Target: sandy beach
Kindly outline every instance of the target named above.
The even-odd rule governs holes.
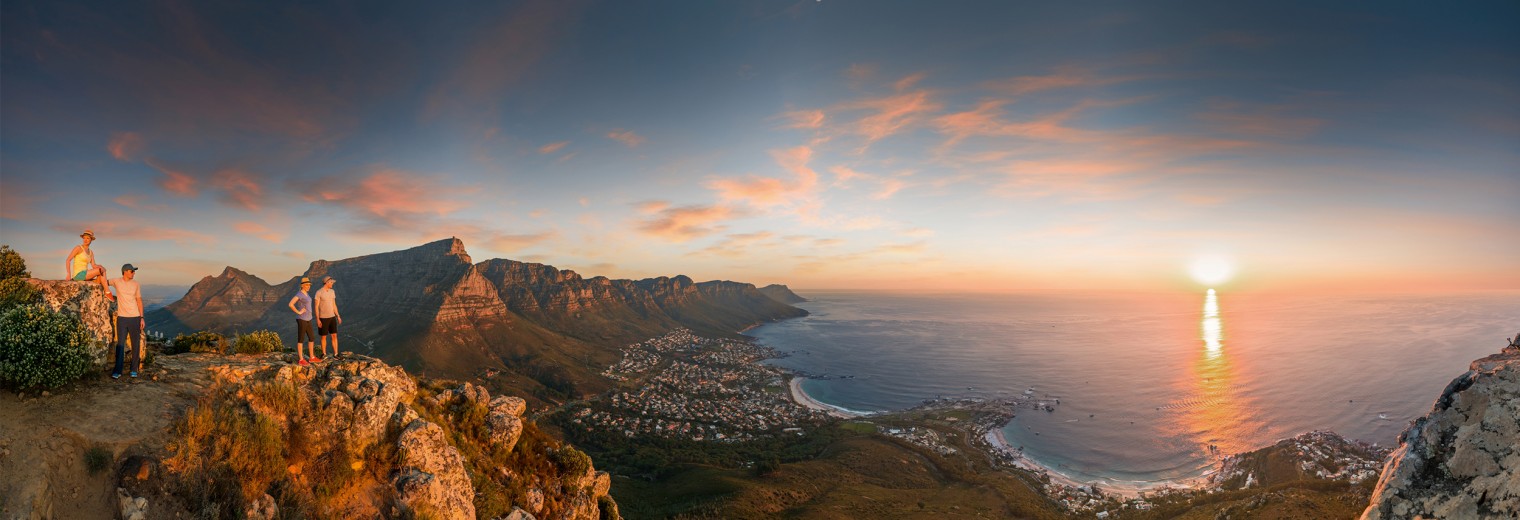
[[[795,376],[791,378],[789,385],[791,397],[794,401],[801,405],[811,409],[824,412],[832,416],[846,419],[866,416],[867,414],[849,411],[820,402],[808,396],[801,386],[803,381],[807,379],[799,376]]]
[[[1021,454],[1009,444],[1001,428],[994,428],[985,434],[984,439],[993,449],[1015,454],[1014,465],[1022,469],[1045,474],[1055,483],[1066,487],[1097,486],[1103,493],[1121,496],[1127,498],[1136,498],[1143,492],[1151,492],[1166,488],[1175,489],[1190,489],[1195,487],[1191,482],[1175,481],[1149,483],[1131,482],[1118,482],[1102,479],[1094,479],[1086,481],[1076,479],[1037,462]]]

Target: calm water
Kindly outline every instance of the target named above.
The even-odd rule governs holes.
[[[1298,300],[1233,297],[1229,293],[1133,297],[926,295],[855,293],[805,293],[812,316],[763,326],[747,333],[792,356],[771,362],[808,373],[853,376],[849,379],[808,380],[803,388],[817,400],[856,411],[900,410],[938,396],[992,396],[1022,394],[1032,386],[1036,395],[1061,399],[1055,413],[1025,409],[1004,430],[1008,440],[1038,462],[1080,480],[1140,483],[1189,478],[1207,473],[1224,455],[1256,448],[1312,429],[1332,429],[1349,438],[1390,444],[1412,419],[1427,412],[1438,393],[1474,359],[1499,351],[1506,338],[1520,332],[1520,293],[1429,297],[1328,297]]]

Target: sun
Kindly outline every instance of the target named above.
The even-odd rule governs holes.
[[[1197,257],[1190,264],[1189,271],[1194,280],[1200,283],[1211,287],[1227,281],[1234,275],[1234,266],[1229,258],[1216,255]]]

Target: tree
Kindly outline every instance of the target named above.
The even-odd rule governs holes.
[[[0,245],[0,313],[17,306],[36,302],[40,300],[41,292],[26,281],[31,276],[22,257],[7,245]]]

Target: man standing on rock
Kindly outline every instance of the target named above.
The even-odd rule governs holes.
[[[335,293],[333,289],[335,281],[331,276],[323,278],[323,286],[315,295],[315,307],[318,320],[318,333],[321,338],[321,343],[323,350],[323,358],[327,357],[327,346],[328,338],[331,337],[333,348],[333,357],[339,354],[337,332],[341,319],[335,299]],[[315,363],[323,360],[314,358]]]
[[[297,337],[296,348],[299,360],[298,364],[302,366],[309,366],[308,356],[315,360],[315,338],[312,325],[313,313],[313,300],[309,293],[311,282],[309,277],[301,277],[298,293],[288,302],[288,306],[297,316]],[[302,351],[303,340],[306,344],[306,351]]]
[[[136,378],[141,367],[142,352],[143,346],[142,339],[145,322],[139,284],[135,280],[136,267],[129,263],[122,266],[122,277],[110,280],[109,285],[116,290],[118,309],[116,321],[117,338],[115,349],[115,365],[111,378],[116,379],[121,376],[124,362],[124,348],[129,338],[132,343],[130,377]]]

